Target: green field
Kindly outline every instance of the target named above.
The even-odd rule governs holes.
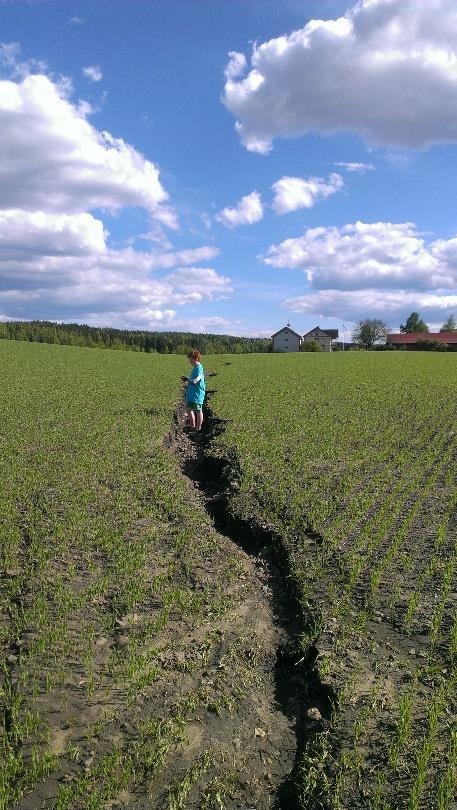
[[[196,446],[182,436],[179,422],[172,431],[185,456],[197,452],[199,469],[224,469],[226,521],[267,538],[287,561],[290,582],[302,611],[300,635],[289,634],[297,674],[306,666],[323,692],[314,689],[318,719],[275,705],[275,649],[285,642],[273,618],[277,607],[260,560],[244,552],[233,533],[216,532],[199,493],[181,471],[178,458],[163,444],[182,394],[178,377],[187,371],[186,358],[0,341],[0,454],[2,466],[0,647],[3,653],[0,808],[164,808],[390,808],[451,810],[455,805],[457,756],[456,697],[457,653],[457,369],[454,356],[420,353],[370,353],[225,356],[205,357],[205,369],[215,371],[208,407],[220,420]],[[311,691],[301,675],[292,675],[294,694],[309,708]],[[293,761],[294,799],[278,799]]]
[[[252,577],[239,550],[217,535],[189,482],[181,475],[177,460],[164,445],[180,393],[179,375],[188,370],[186,358],[4,342],[0,344],[1,375],[0,446],[2,476],[0,641],[2,654],[2,712],[0,768],[0,807],[59,808],[143,807],[147,808],[222,807],[226,797],[267,807],[274,788],[262,771],[276,776],[271,766],[262,765],[265,743],[253,733],[261,724],[259,694],[271,664],[251,620]]]
[[[234,445],[241,468],[239,488],[231,496],[231,510],[245,520],[269,526],[286,544],[304,609],[309,615],[309,629],[301,641],[304,652],[317,645],[317,666],[322,683],[332,686],[336,694],[331,728],[312,738],[303,753],[302,799],[305,806],[396,808],[454,808],[457,757],[456,694],[457,658],[457,368],[454,357],[420,354],[349,354],[343,355],[240,358],[233,362],[212,364],[219,373],[211,407],[227,424],[213,451],[224,453]]]

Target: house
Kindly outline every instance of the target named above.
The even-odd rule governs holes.
[[[318,326],[317,326],[303,336],[303,342],[317,342],[320,346],[321,350],[328,352],[332,351],[334,341],[338,339],[339,333],[337,329],[322,329]]]
[[[301,335],[292,330],[289,322],[287,325],[277,332],[272,335],[273,347],[273,352],[296,352],[300,351]]]
[[[457,333],[453,332],[426,333],[422,332],[413,332],[409,333],[403,333],[387,334],[386,343],[398,348],[404,348],[408,350],[417,350],[421,348],[420,343],[426,341],[433,341],[446,344],[449,349],[457,351]]]

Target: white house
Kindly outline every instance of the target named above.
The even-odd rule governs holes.
[[[339,333],[337,329],[322,329],[318,326],[317,326],[303,336],[303,342],[317,342],[320,346],[321,350],[328,352],[332,351],[334,341],[338,339]]]
[[[289,322],[287,325],[277,332],[272,335],[273,347],[273,352],[296,352],[300,351],[301,335],[292,330]]]

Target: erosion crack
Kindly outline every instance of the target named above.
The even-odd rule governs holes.
[[[247,555],[248,563],[254,568],[260,566],[267,571],[271,608],[271,620],[279,630],[274,671],[274,694],[272,698],[277,707],[288,720],[295,736],[295,753],[289,764],[287,777],[275,786],[275,809],[324,806],[303,801],[300,785],[305,750],[317,748],[320,735],[329,733],[331,716],[335,703],[335,696],[332,690],[321,683],[314,664],[318,653],[315,644],[304,644],[304,639],[310,636],[309,630],[314,623],[312,615],[307,615],[299,599],[288,552],[282,540],[270,530],[236,517],[230,508],[230,495],[240,486],[241,472],[236,451],[228,449],[223,456],[212,451],[213,440],[225,430],[224,422],[217,417],[206,404],[204,428],[200,433],[187,433],[184,405],[180,403],[175,413],[173,428],[166,439],[166,446],[178,456],[184,475],[188,477],[200,494],[202,505],[210,516],[218,533]]]

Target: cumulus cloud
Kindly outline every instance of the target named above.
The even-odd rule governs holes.
[[[309,229],[300,237],[288,239],[270,248],[263,262],[274,267],[303,269],[314,288],[357,289],[364,287],[400,287],[411,286],[415,289],[424,289],[448,287],[457,284],[457,259],[456,240],[435,242],[428,246],[413,224],[409,223],[394,224],[386,222],[368,223],[359,222],[341,227],[321,227]]]
[[[160,181],[157,167],[127,143],[95,128],[87,119],[92,109],[86,102],[71,103],[71,83],[54,81],[50,76],[30,71],[27,64],[17,69],[19,50],[13,47],[0,54],[10,70],[10,79],[0,81],[0,147],[3,159],[0,163],[0,310],[3,318],[73,320],[106,325],[152,328],[169,324],[176,316],[176,308],[187,303],[213,301],[231,293],[230,280],[204,264],[220,252],[215,246],[206,246],[172,251],[161,227],[177,228],[176,214],[167,203],[168,196]],[[144,237],[161,245],[162,250],[138,251],[131,246],[115,250],[108,243],[109,234],[96,211],[105,210],[116,212],[129,205],[143,207],[151,216],[150,230]]]
[[[107,247],[102,223],[88,214],[62,215],[20,213],[19,226],[9,229],[10,212],[0,214],[0,310],[12,318],[34,317],[56,320],[85,320],[99,318],[98,322],[133,326],[137,323],[154,325],[163,318],[174,318],[176,306],[224,297],[231,292],[230,280],[210,268],[180,267],[174,272],[157,277],[154,273],[159,268],[176,267],[177,259],[188,260],[198,255],[198,249],[176,252],[162,261],[160,255],[137,251],[130,247],[120,250],[113,250]],[[209,252],[201,248],[202,256]]]
[[[253,46],[250,69],[247,73],[240,54],[232,55],[226,71],[224,103],[237,119],[236,128],[246,149],[265,154],[271,149],[273,140],[278,136],[295,137],[308,132],[336,133],[342,131],[355,132],[373,144],[399,148],[421,148],[436,143],[455,142],[457,137],[457,7],[454,0],[359,0],[344,16],[333,20],[312,20],[300,30]]]
[[[82,71],[85,77],[94,82],[98,82],[102,80],[103,74],[99,66],[88,66],[83,68]]]
[[[377,317],[391,324],[396,324],[392,328],[397,329],[400,322],[404,320],[411,311],[419,311],[425,319],[434,319],[438,322],[457,309],[457,293],[419,293],[408,291],[382,291],[375,289],[368,289],[356,291],[329,290],[288,299],[284,302],[284,306],[294,312],[304,315],[312,315],[324,318],[334,318],[355,321],[368,317]]]
[[[272,188],[275,193],[274,199],[272,205],[273,209],[276,213],[281,215],[302,208],[311,208],[319,201],[325,199],[340,190],[344,184],[341,175],[333,172],[327,179],[319,177],[302,178],[285,176],[273,184]]]
[[[442,311],[452,310],[457,300],[457,237],[447,240],[438,239],[427,243],[414,224],[381,222],[371,223],[356,222],[342,227],[322,227],[307,229],[301,237],[288,239],[270,248],[262,262],[272,267],[304,270],[310,288],[305,295],[287,299],[284,305],[296,312],[353,320],[363,317],[399,315],[401,320],[413,309],[423,311],[433,319],[439,318]]]
[[[216,216],[216,220],[226,227],[231,228],[235,228],[241,225],[249,225],[259,222],[263,217],[263,208],[260,194],[256,190],[250,194],[243,197],[241,199],[234,208],[227,207],[220,211]]]
[[[70,215],[66,214],[52,214],[40,211],[31,212],[12,209],[0,212],[0,240],[1,262],[9,256],[16,258],[49,255],[88,255],[105,252],[105,235],[102,222],[88,213]]]
[[[75,106],[65,97],[60,86],[43,74],[32,74],[17,82],[9,80],[0,81],[0,148],[3,158],[0,164],[0,209],[18,208],[22,210],[73,213],[99,208],[118,210],[128,205],[141,206],[148,210],[152,217],[172,228],[177,226],[175,214],[166,203],[168,196],[161,184],[157,167],[122,139],[113,137],[110,133],[97,131],[87,119],[88,105]]]

